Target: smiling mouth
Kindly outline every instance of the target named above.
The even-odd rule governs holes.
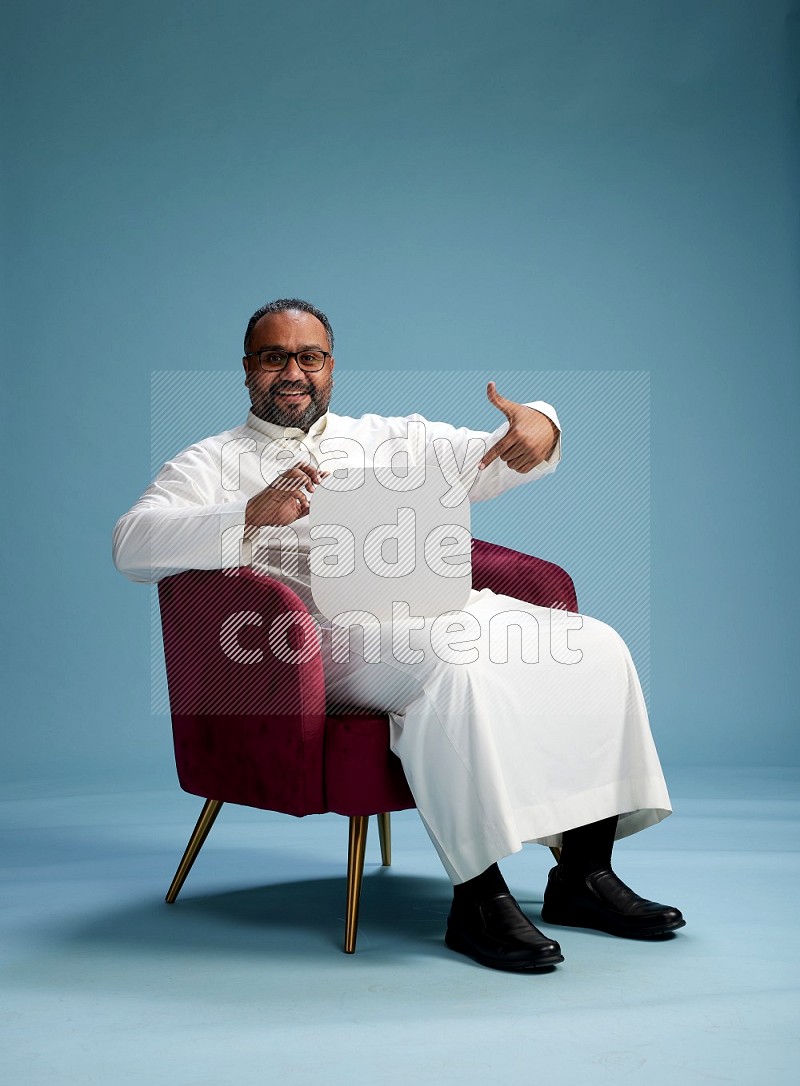
[[[276,395],[290,400],[298,400],[309,395],[309,393],[302,391],[292,391],[286,390],[275,393]]]

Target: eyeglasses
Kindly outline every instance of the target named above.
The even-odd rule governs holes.
[[[302,350],[298,352],[291,352],[283,351],[272,348],[265,348],[255,352],[249,352],[245,357],[257,357],[262,371],[273,373],[283,370],[288,364],[290,359],[294,358],[302,371],[311,373],[320,371],[331,354],[321,350]]]

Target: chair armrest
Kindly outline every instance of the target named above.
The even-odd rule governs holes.
[[[325,697],[322,661],[318,651],[301,652],[310,617],[302,601],[286,584],[243,568],[232,575],[222,571],[188,571],[162,580],[158,586],[178,776],[183,788],[197,795],[300,815],[324,810],[322,765],[325,727]],[[292,621],[279,640],[293,660],[281,659],[270,648],[269,634],[279,616],[292,616]]]
[[[472,584],[474,589],[489,588],[496,593],[506,595],[536,605],[578,612],[578,606],[574,583],[568,573],[558,565],[524,553],[480,540],[474,539],[472,551]]]
[[[189,571],[163,579],[158,585],[170,699],[172,711],[185,712],[244,713],[263,712],[267,704],[271,713],[298,712],[304,715],[324,712],[324,684],[322,662],[319,652],[299,653],[310,618],[307,608],[294,591],[282,582],[244,568],[231,575],[223,571]],[[292,616],[292,623],[278,641],[285,650],[283,659],[271,650],[269,636],[280,616]]]

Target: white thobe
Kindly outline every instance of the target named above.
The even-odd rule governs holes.
[[[308,515],[295,520],[297,568],[270,565],[270,571],[290,585],[320,623],[327,696],[330,707],[358,706],[388,712],[392,749],[400,758],[420,815],[452,882],[464,882],[529,841],[558,847],[566,830],[619,813],[617,837],[627,836],[666,817],[671,809],[638,678],[627,646],[615,630],[597,619],[532,605],[486,589],[471,592],[463,610],[476,619],[473,659],[467,663],[446,651],[425,653],[421,664],[392,653],[390,632],[383,627],[379,661],[365,660],[354,637],[345,660],[336,660],[330,650],[330,623],[319,614],[310,591]],[[230,568],[250,562],[249,548],[241,545],[247,501],[300,458],[333,471],[342,438],[357,441],[368,464],[380,459],[383,441],[409,435],[409,421],[423,422],[426,442],[445,437],[451,442],[466,480],[469,468],[508,428],[507,422],[491,434],[412,416],[389,418],[371,414],[354,419],[327,412],[306,432],[267,423],[250,412],[246,424],[194,444],[166,463],[140,499],[115,525],[114,564],[132,580],[151,582],[185,570]],[[561,457],[561,431],[554,407],[537,400],[526,405],[544,413],[560,431],[550,458],[526,474],[513,471],[499,457],[476,475],[468,493],[471,501],[488,499],[554,471]],[[508,636],[507,652],[489,640],[490,621],[512,611],[523,633]],[[261,528],[258,545],[273,543],[286,528]],[[433,636],[427,619],[420,637]]]

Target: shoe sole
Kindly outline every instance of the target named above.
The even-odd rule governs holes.
[[[533,962],[500,962],[487,956],[482,955],[467,943],[449,931],[447,931],[444,940],[447,947],[456,952],[465,955],[483,966],[509,972],[522,973],[530,973],[548,970],[565,960],[563,955],[559,954],[540,958]]]
[[[576,927],[599,931],[616,936],[637,939],[647,939],[669,934],[685,926],[686,922],[683,918],[670,924],[660,924],[656,926],[645,928],[629,928],[624,925],[616,926],[610,923],[605,925],[595,922],[591,918],[579,917],[575,918],[563,917],[559,918],[543,908],[541,915],[542,922],[558,926]]]

